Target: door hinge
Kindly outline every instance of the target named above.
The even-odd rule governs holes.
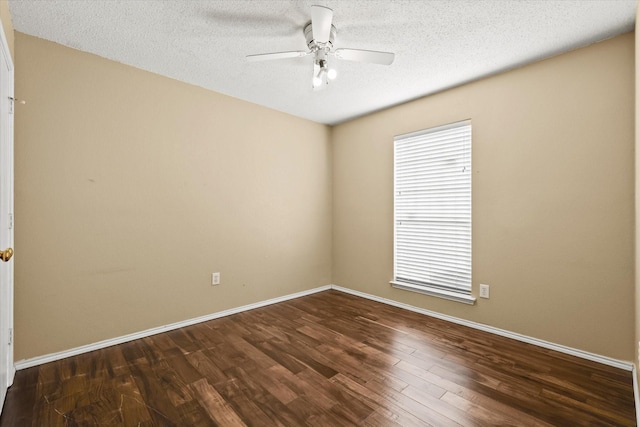
[[[14,217],[13,213],[10,213],[8,217],[8,227],[9,229],[13,229],[14,221]]]
[[[8,345],[12,345],[13,341],[13,328],[9,328],[9,338]]]

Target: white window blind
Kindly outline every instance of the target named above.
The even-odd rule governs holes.
[[[394,205],[395,209],[394,264],[395,282],[405,283],[421,287],[470,294],[471,286],[471,124],[468,120],[394,138],[395,190]]]

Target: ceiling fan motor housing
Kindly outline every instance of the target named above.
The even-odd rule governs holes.
[[[312,23],[310,22],[304,27],[304,34],[308,47],[313,53],[319,49],[328,48],[327,51],[333,49],[333,46],[337,32],[335,26],[331,25],[330,35],[329,40],[325,43],[319,43],[314,40],[313,37]]]

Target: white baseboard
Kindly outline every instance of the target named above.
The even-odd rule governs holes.
[[[285,301],[309,295],[331,289],[331,285],[324,286],[259,302],[206,315],[130,334],[82,346],[59,352],[22,360],[15,362],[14,366],[16,370],[20,370],[81,354],[142,338],[173,330],[211,320]]]
[[[450,322],[469,327],[534,345],[600,363],[628,371],[632,371],[634,366],[631,362],[623,361],[554,343],[486,325],[466,320],[443,314],[369,294],[335,285],[330,285],[332,289],[386,304]]]
[[[611,358],[553,343],[482,324],[439,313],[369,294],[335,285],[324,286],[235,308],[150,329],[59,352],[22,360],[15,362],[14,366],[16,370],[20,370],[100,349],[192,325],[273,304],[332,289],[436,318],[531,344],[607,365],[632,372],[635,368],[632,363]],[[636,398],[636,410],[640,411],[638,403],[637,380],[634,372],[634,394]]]

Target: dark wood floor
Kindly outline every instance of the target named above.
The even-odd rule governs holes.
[[[334,291],[327,291],[20,371],[9,392],[0,421],[0,426],[212,426],[216,425],[291,426],[307,425],[314,426],[487,426],[506,425],[529,426],[612,425],[635,426],[631,373],[500,337]]]

